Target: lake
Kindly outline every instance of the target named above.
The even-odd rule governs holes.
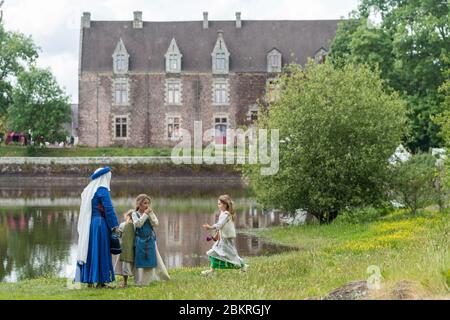
[[[260,210],[246,188],[240,180],[232,179],[221,181],[214,179],[151,179],[141,178],[122,180],[113,178],[111,185],[112,199],[119,221],[123,222],[123,213],[134,206],[134,198],[141,193],[148,193],[152,198],[152,205],[160,224],[156,231],[158,247],[168,269],[181,267],[208,266],[208,260],[205,253],[212,246],[212,242],[206,242],[206,233],[201,226],[205,223],[214,224],[217,218],[217,197],[222,194],[230,194],[235,201],[237,214],[236,225],[238,233],[236,243],[239,254],[243,257],[272,254],[288,250],[289,248],[266,243],[259,238],[241,233],[238,230],[264,228],[281,224],[279,214]],[[80,205],[80,194],[89,181],[85,179],[63,178],[26,178],[0,177],[0,281],[11,282],[44,276],[73,277],[76,263],[78,210]]]

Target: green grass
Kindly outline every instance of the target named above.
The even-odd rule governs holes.
[[[73,148],[40,148],[28,149],[27,147],[17,146],[10,146],[0,145],[0,157],[26,157],[30,156],[35,157],[111,157],[118,156],[116,157],[125,156],[170,156],[171,152],[171,148],[122,148],[118,147],[100,148],[79,147]]]
[[[96,148],[79,146],[74,148],[57,148],[53,147],[39,148],[32,148],[15,145],[8,145],[0,144],[0,157],[110,157],[133,156],[171,156],[172,148],[166,147],[124,148],[126,147],[100,147]],[[235,156],[237,153],[237,149],[235,146],[231,151],[231,156]],[[191,150],[190,155],[195,157],[195,150]],[[215,150],[213,150],[211,155],[215,155]],[[248,151],[246,151],[246,155],[248,156]],[[181,157],[184,154],[180,154]]]
[[[215,277],[206,279],[198,275],[203,268],[182,268],[171,271],[172,281],[155,283],[147,287],[140,288],[132,286],[126,289],[89,289],[83,286],[81,290],[68,290],[66,279],[43,278],[15,283],[0,283],[0,299],[225,299],[262,299],[300,299],[321,297],[333,290],[351,281],[368,279],[367,268],[372,265],[378,266],[383,277],[382,290],[390,287],[403,279],[419,283],[428,298],[440,298],[449,299],[448,277],[450,266],[450,222],[449,215],[430,211],[414,216],[402,210],[398,210],[377,221],[364,224],[335,223],[328,225],[319,225],[288,227],[278,227],[260,231],[259,234],[271,241],[298,247],[299,251],[289,252],[268,257],[262,256],[249,259],[250,269],[246,274],[235,271],[219,271]]]

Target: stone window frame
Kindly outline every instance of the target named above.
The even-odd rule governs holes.
[[[114,74],[127,74],[129,71],[129,60],[130,56],[127,51],[122,39],[120,38],[118,43],[117,44],[114,52],[112,56],[113,60],[113,68]],[[123,69],[119,69],[119,61],[123,65]],[[123,56],[123,61],[122,59]],[[119,59],[120,56],[120,60]]]
[[[266,82],[266,91],[265,98],[266,102],[272,103],[279,99],[280,92],[281,88],[279,83],[276,82],[278,82],[278,78],[268,78]]]
[[[212,73],[215,74],[228,74],[229,72],[229,67],[230,53],[227,48],[227,47],[223,38],[223,32],[219,30],[218,34],[219,33],[215,46],[211,55],[212,57]],[[224,57],[224,68],[218,68],[218,63],[217,65],[218,57],[219,55]]]
[[[217,144],[216,131],[216,125],[223,124],[227,125],[226,126],[227,133],[226,133],[225,137],[227,137],[228,130],[231,129],[230,116],[230,114],[225,112],[220,112],[218,113],[214,113],[212,119],[212,126],[214,134],[212,138],[214,139],[214,144]],[[225,144],[219,144],[222,145],[226,145],[231,142],[227,140]],[[216,119],[220,119],[220,122],[216,122]],[[226,119],[226,122],[222,122],[223,119]]]
[[[166,65],[166,73],[181,73],[181,69],[182,65],[181,66],[183,56],[179,49],[177,44],[175,38],[172,38],[171,42],[167,51],[165,55]],[[176,66],[174,69],[171,62],[175,61],[173,60],[176,60]]]
[[[171,53],[167,56],[169,56],[169,66],[167,72],[175,72],[179,70],[179,59],[178,55],[174,53]]]
[[[254,105],[250,105],[248,109],[249,111],[247,113],[247,120],[251,122],[252,124],[255,120],[257,121],[259,117],[260,109],[258,105],[256,104],[252,104]],[[257,119],[252,119],[253,113],[256,112],[257,114]]]
[[[282,54],[278,49],[274,48],[272,50],[268,52],[267,57],[267,72],[270,73],[277,73],[281,72],[282,66]],[[278,62],[275,66],[271,63],[274,61]]]
[[[168,141],[180,141],[183,139],[182,132],[182,126],[183,120],[181,114],[176,112],[169,112],[171,113],[166,113],[165,118],[165,127],[164,131],[165,133],[165,140]],[[179,118],[178,128],[179,130],[179,135],[180,136],[176,137],[175,136],[169,137],[169,131],[170,119],[173,119],[173,129],[175,126],[175,118]]]
[[[226,106],[230,105],[230,90],[229,79],[227,78],[213,78],[212,87],[212,105],[217,106]],[[218,96],[225,98],[225,102],[220,99],[219,100],[221,101],[216,100],[217,95],[217,91],[224,91],[224,96],[223,93]],[[221,87],[219,88],[216,87]]]
[[[118,77],[113,79],[112,88],[112,101],[113,101],[112,105],[115,106],[129,106],[130,104],[130,98],[129,100],[130,94],[130,87],[129,78],[125,77]],[[119,85],[124,85],[126,86],[126,90],[125,103],[124,101],[123,103],[121,98],[119,102],[117,98],[118,97],[117,92],[117,86]]]
[[[130,122],[130,118],[129,114],[113,114],[112,117],[112,126],[113,140],[118,141],[125,141],[130,139],[130,130],[131,126]],[[117,123],[117,119],[126,119],[126,124],[125,122],[126,128],[126,136],[124,137],[119,137],[118,138],[116,129]],[[123,128],[119,129],[122,130],[122,129]]]
[[[328,54],[328,52],[325,48],[321,47],[322,48],[318,49],[314,55],[314,58],[315,62],[319,64],[324,63],[326,58]]]
[[[170,78],[165,80],[165,105],[170,105],[181,106],[183,103],[183,84],[182,79],[178,79]],[[169,98],[170,98],[170,90],[171,86],[175,86],[177,85],[178,86],[179,96],[179,101],[177,102],[175,101],[171,102]]]

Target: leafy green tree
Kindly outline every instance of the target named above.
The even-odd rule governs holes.
[[[393,189],[395,195],[399,201],[407,207],[411,209],[413,214],[417,213],[417,209],[433,204],[439,195],[435,187],[437,169],[436,164],[436,158],[429,154],[419,154],[413,156],[411,159],[403,163],[398,164],[394,170]]]
[[[447,1],[437,0],[362,0],[358,11],[353,13],[349,20],[342,21],[334,41],[331,46],[330,59],[335,66],[341,66],[346,63],[363,62],[379,69],[387,87],[399,91],[408,104],[408,110],[410,134],[406,139],[411,150],[427,150],[431,147],[437,147],[442,145],[442,140],[439,134],[440,127],[431,119],[442,111],[442,98],[438,93],[438,89],[446,79],[445,73],[449,68],[450,43],[449,8]],[[368,22],[371,8],[377,8],[381,14],[382,20],[380,27],[374,28]]]
[[[27,37],[20,33],[6,31],[0,20],[0,117],[5,116],[8,108],[12,102],[13,81],[17,78],[18,74],[35,62],[38,57],[38,49],[34,44],[31,37]]]
[[[447,156],[444,162],[440,168],[440,178],[439,182],[441,190],[441,192],[445,195],[443,200],[440,201],[444,204],[440,206],[444,208],[449,200],[447,197],[450,193],[450,155],[448,151],[450,148],[450,80],[448,80],[440,87],[440,92],[443,96],[444,105],[443,112],[434,118],[436,123],[441,126],[441,136],[446,143],[447,151]],[[450,69],[448,74],[450,77]]]
[[[28,132],[30,129],[36,141],[43,142],[43,140],[51,142],[60,141],[65,138],[66,134],[63,128],[63,124],[70,121],[70,109],[69,98],[58,85],[55,79],[49,70],[43,70],[35,67],[31,67],[30,71],[19,73],[17,85],[13,90],[13,104],[8,108],[9,120],[9,126],[15,131]]]
[[[279,149],[280,159],[280,169],[276,175],[268,176],[260,175],[260,165],[246,165],[244,172],[254,190],[260,203],[292,213],[297,209],[305,209],[324,223],[333,220],[342,209],[376,204],[383,200],[389,175],[389,158],[401,142],[406,120],[404,101],[395,93],[386,93],[378,73],[371,71],[368,66],[347,64],[341,68],[335,68],[329,63],[318,65],[310,61],[303,71],[299,66],[291,66],[288,73],[279,79],[281,91],[278,99],[270,105],[267,112],[261,116],[257,123],[258,127],[264,129],[278,129],[281,141]]]

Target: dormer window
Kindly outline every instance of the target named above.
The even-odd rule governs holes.
[[[328,54],[327,50],[322,47],[315,53],[315,54],[314,58],[317,63],[320,64],[324,63],[326,59],[327,54]]]
[[[226,66],[225,60],[226,58],[224,53],[218,53],[216,56],[216,69],[219,70],[225,70],[225,64]]]
[[[181,61],[182,55],[178,47],[174,38],[173,38],[165,55],[166,61],[166,72],[169,73],[180,73],[181,71]]]
[[[214,49],[212,53],[212,70],[213,74],[227,74],[229,71],[229,60],[230,54],[226,46],[223,36],[223,31],[219,30],[218,33],[218,37]]]
[[[120,72],[122,72],[126,71],[126,58],[124,54],[118,54],[116,57],[116,70]]]
[[[174,54],[170,54],[169,57],[169,69],[172,70],[177,70],[178,68],[178,55]]]
[[[268,53],[267,58],[267,72],[271,73],[274,72],[281,72],[282,62],[282,54],[275,48]]]
[[[124,74],[128,72],[129,68],[129,55],[122,40],[123,39],[120,39],[117,45],[113,55],[113,65],[114,73],[117,74]]]

